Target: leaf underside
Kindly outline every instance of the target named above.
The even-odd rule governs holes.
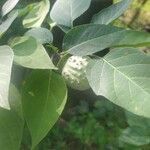
[[[68,32],[65,37],[64,40],[63,46],[64,50],[68,50],[68,52],[74,55],[84,56],[86,55],[90,55],[97,52],[104,50],[105,48],[114,47],[125,47],[129,46],[133,47],[140,46],[146,46],[150,45],[150,37],[149,33],[136,31],[121,29],[123,28],[119,28],[108,25],[84,25],[76,27]]]
[[[150,57],[136,49],[132,48],[120,48],[112,50],[108,55],[107,55],[103,58],[97,60],[93,60],[89,66],[87,70],[87,76],[90,84],[94,92],[98,95],[102,95],[114,103],[138,115],[144,116],[146,117],[150,117],[150,108],[149,110],[150,102]]]

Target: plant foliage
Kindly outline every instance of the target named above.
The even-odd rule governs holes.
[[[150,36],[149,32],[133,30],[129,28],[121,28],[113,25],[113,21],[125,12],[132,2],[131,0],[123,0],[108,7],[104,8],[97,13],[90,10],[93,6],[94,0],[55,0],[57,1],[49,0],[32,1],[6,0],[0,2],[0,81],[0,149],[7,150],[20,150],[22,140],[25,134],[25,129],[28,129],[29,133],[30,148],[34,149],[47,134],[54,125],[60,116],[65,106],[68,96],[67,88],[65,80],[61,73],[63,67],[69,57],[73,55],[84,56],[88,56],[90,60],[84,72],[84,79],[88,80],[89,84],[95,95],[105,97],[114,104],[121,107],[125,111],[129,111],[126,115],[129,126],[120,133],[120,141],[126,142],[138,146],[145,145],[150,143],[150,134],[146,132],[150,126],[149,122],[150,114],[150,55],[145,54],[141,48],[150,46]],[[101,126],[95,125],[95,121],[90,114],[91,124],[87,125],[85,129],[87,134],[89,129],[94,126],[94,131],[103,134],[105,129]],[[75,73],[77,75],[82,73],[82,62],[79,61],[76,67],[81,66]],[[86,141],[78,132],[71,128],[79,139]],[[89,20],[88,24],[83,18],[87,15]],[[81,86],[79,81],[77,81],[78,86]],[[143,125],[142,121],[146,121]],[[98,136],[95,140],[99,140]]]

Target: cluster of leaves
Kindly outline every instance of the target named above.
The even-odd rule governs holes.
[[[19,0],[9,0],[0,2],[1,6],[0,31],[1,44],[0,49],[0,64],[1,68],[0,73],[0,119],[3,121],[0,121],[0,148],[8,150],[10,149],[15,150],[19,149],[23,134],[24,124],[28,127],[31,137],[31,149],[34,149],[39,142],[43,139],[58,119],[64,108],[67,98],[67,87],[60,73],[59,66],[54,56],[58,56],[60,61],[68,54],[82,56],[88,55],[92,58],[87,68],[86,74],[90,85],[96,95],[102,95],[112,102],[137,115],[150,118],[150,111],[149,107],[150,103],[150,86],[149,82],[150,78],[150,70],[149,72],[150,61],[149,56],[140,51],[137,47],[150,46],[150,36],[147,32],[134,31],[116,27],[110,24],[125,11],[131,3],[131,0],[123,0],[104,9],[92,17],[90,23],[83,25],[75,24],[75,20],[81,16],[90,6],[92,0],[57,0],[50,9],[50,0],[42,0],[31,4],[27,2],[22,6],[18,4]],[[58,43],[62,46],[63,52],[53,45],[53,38],[56,26],[62,30],[57,35],[63,33],[65,36],[62,43]],[[99,54],[105,52],[108,47],[111,51],[103,57]],[[19,74],[16,68],[24,70]],[[16,78],[21,80],[21,83],[16,82]],[[130,129],[124,133],[128,134]],[[51,14],[48,16],[49,10]],[[17,6],[15,10],[12,9]],[[11,75],[12,67],[13,70]]]

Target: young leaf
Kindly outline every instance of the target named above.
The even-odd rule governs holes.
[[[84,26],[79,26],[73,29],[67,33],[65,38],[64,41],[64,49],[69,49],[68,52],[74,55],[81,55],[79,56],[89,55],[110,47],[120,47],[129,46],[133,47],[138,46],[145,46],[150,45],[150,34],[145,32],[135,31],[129,30],[125,30],[121,28],[114,27],[109,25],[82,25]]]
[[[0,149],[5,150],[19,150],[20,148],[21,141],[22,137],[23,127],[24,126],[23,121],[19,118],[17,114],[12,111],[10,111],[3,109],[0,108]]]
[[[92,0],[57,0],[54,5],[50,13],[50,15],[51,19],[59,25],[61,25],[65,27],[73,27],[73,21],[81,15],[89,8],[91,1]]]
[[[67,89],[64,81],[60,75],[51,71],[45,70],[44,71],[38,70],[34,70],[30,75],[25,82],[23,89],[23,105],[24,115],[27,122],[28,127],[30,131],[32,139],[32,148],[34,148],[46,135],[53,126],[58,119],[58,118],[61,114],[65,105],[67,97]]]
[[[87,72],[87,77],[89,81],[89,83],[93,90],[97,95],[101,95],[105,97],[114,103],[138,115],[146,117],[150,117],[150,108],[149,110],[150,102],[150,69],[150,57],[136,49],[132,48],[120,48],[113,50],[107,55],[103,58],[99,59],[95,61],[88,67]]]
[[[97,24],[108,24],[115,20],[116,19],[121,15],[122,15],[124,11],[126,11],[130,4],[131,4],[132,0],[123,0],[119,2],[110,6],[109,7],[102,10],[92,18],[92,23]]]
[[[19,1],[20,0],[7,0],[3,6],[2,5],[2,10],[1,11],[2,17],[9,13],[16,5]]]
[[[14,12],[12,12],[7,18],[7,19],[0,24],[0,39],[1,37],[8,29],[11,25],[13,21],[17,18],[18,14],[18,12],[16,11]]]
[[[28,68],[35,69],[57,69],[52,62],[44,47],[43,48],[42,44],[37,44],[37,47],[35,51],[31,54],[22,55],[22,56],[15,55],[14,60],[17,64]]]
[[[46,16],[49,11],[50,7],[50,3],[49,0],[41,0],[43,1],[31,4],[32,9],[28,14],[23,21],[23,24],[25,28],[33,28],[40,27],[42,24]]]
[[[35,38],[35,40],[36,38],[38,42],[42,44],[48,43],[52,43],[53,41],[53,36],[51,32],[49,31],[51,30],[47,30],[49,29],[38,27],[40,28],[34,28],[30,30],[25,33],[26,36],[31,36]]]
[[[11,71],[13,59],[14,54],[13,53],[12,49],[10,47],[6,46],[0,46],[0,107],[7,109],[10,109],[10,107],[8,99],[9,85],[10,83]]]

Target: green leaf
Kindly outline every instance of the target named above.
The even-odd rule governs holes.
[[[12,40],[11,39],[10,46],[13,48],[15,56],[14,59],[15,62],[20,65],[28,68],[37,69],[56,69],[56,68],[53,64],[50,58],[45,49],[42,45],[42,44],[37,43],[36,39],[32,37],[24,36],[22,37],[17,37]]]
[[[33,38],[37,39],[38,42],[42,44],[48,43],[52,43],[53,41],[53,36],[50,30],[47,30],[49,29],[38,27],[40,28],[34,28],[26,32],[25,35],[35,37]]]
[[[76,50],[75,48],[79,46],[85,43],[88,44],[89,41],[92,40],[96,39],[105,35],[106,35],[120,31],[124,31],[123,30],[122,28],[118,28],[113,26],[99,25],[90,24],[88,25],[82,25],[74,28],[68,32],[64,38],[63,45],[63,47],[65,50],[72,49],[74,48]]]
[[[132,0],[123,0],[113,5],[109,6],[109,7],[102,10],[92,18],[92,23],[97,24],[108,24],[115,20],[116,19],[121,15],[122,15],[124,11],[126,11],[130,4],[131,4]]]
[[[10,107],[8,99],[9,84],[10,84],[11,71],[13,59],[14,54],[13,53],[13,52],[11,48],[7,46],[0,46],[0,107],[7,109],[10,109]]]
[[[18,56],[24,56],[29,55],[33,53],[34,53],[34,52],[37,48],[37,42],[35,38],[31,37],[24,36],[22,37],[17,37],[12,40],[11,39],[10,46],[13,50],[15,55]]]
[[[35,3],[34,3],[30,5],[32,9],[30,10],[28,14],[23,21],[23,25],[25,28],[29,28],[40,27],[42,24],[46,16],[49,11],[50,7],[50,3],[49,0],[42,0],[42,1]]]
[[[16,11],[14,12],[12,12],[12,13],[8,15],[7,19],[0,24],[0,39],[1,37],[9,28],[13,22],[17,17],[18,16],[18,12]]]
[[[73,29],[69,32],[67,33],[65,38],[64,39],[64,49],[69,49],[68,52],[74,55],[81,55],[79,56],[89,55],[97,52],[109,47],[120,47],[129,46],[133,47],[138,46],[145,46],[150,45],[150,34],[145,32],[134,31],[130,30],[124,30],[121,28],[114,27],[109,25],[82,25],[84,26],[79,26]]]
[[[91,1],[92,0],[57,0],[54,5],[50,13],[50,15],[51,19],[59,25],[61,25],[67,28],[73,27],[73,21],[81,15],[89,8]]]
[[[87,70],[87,76],[89,83],[93,90],[97,95],[101,95],[105,97],[111,101],[112,102],[126,109],[131,112],[141,116],[150,117],[150,108],[149,110],[150,102],[150,68],[150,57],[136,49],[132,48],[119,48],[113,50],[103,58],[97,60],[93,60],[89,66]]]
[[[17,114],[12,111],[9,111],[4,109],[0,109],[0,149],[5,150],[19,150],[20,148],[21,141],[22,137],[23,127],[23,122],[18,116]]]
[[[140,146],[148,144],[150,144],[150,120],[149,118],[145,118],[126,111],[126,115],[127,121],[129,125],[129,127],[122,131],[122,133],[119,138],[119,140],[120,140],[125,143],[131,144],[136,146]]]
[[[38,70],[34,70],[30,75],[25,82],[23,90],[23,105],[24,115],[29,129],[31,134],[32,140],[32,148],[34,148],[46,135],[53,126],[58,119],[62,112],[64,108],[66,102],[67,96],[67,89],[64,81],[60,75],[51,71],[45,70],[44,71]]]
[[[150,135],[150,129],[149,131],[150,125],[150,118],[146,118],[139,116],[136,115],[130,112],[127,112],[126,110],[125,115],[126,113],[127,122],[129,125],[130,126],[137,126],[141,128],[146,129],[148,134]]]
[[[150,135],[145,134],[147,133],[147,130],[145,130],[141,128],[134,126],[133,127],[129,127],[124,130],[123,131],[120,137],[119,136],[119,140],[125,143],[131,144],[136,146],[140,146],[150,144]]]
[[[17,113],[19,117],[23,120],[24,120],[23,117],[22,105],[21,100],[21,96],[17,88],[12,84],[10,84],[9,95],[9,101],[11,109],[12,110]]]
[[[25,67],[35,69],[57,69],[52,62],[44,47],[40,44],[38,44],[36,49],[32,54],[19,56],[15,55],[14,60],[17,64],[22,66]]]
[[[19,1],[20,0],[7,0],[2,7],[1,13],[3,17],[4,16],[10,12],[16,5]]]

